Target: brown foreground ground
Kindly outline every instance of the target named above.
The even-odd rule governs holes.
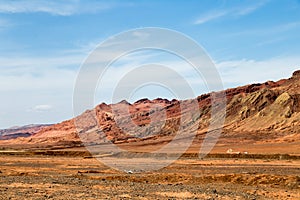
[[[69,153],[61,151],[54,153],[50,151],[40,151],[36,153],[13,152],[1,151],[0,156],[0,199],[116,199],[300,199],[300,160],[299,156],[276,155],[272,156],[268,155],[225,155],[217,154],[209,156],[201,160],[192,154],[187,154],[169,166],[154,172],[134,173],[126,173],[114,170],[102,164],[98,160],[87,155],[83,152],[73,151]],[[161,158],[152,158],[154,162]]]

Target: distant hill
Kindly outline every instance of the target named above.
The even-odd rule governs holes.
[[[50,126],[51,125],[41,124],[33,124],[31,125],[21,126],[17,126],[6,129],[0,129],[0,140],[6,140],[13,139],[21,137],[28,137],[36,133],[43,129],[42,128]]]

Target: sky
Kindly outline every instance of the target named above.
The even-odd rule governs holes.
[[[198,43],[205,51],[216,67],[222,80],[224,88],[230,88],[251,83],[264,82],[268,80],[277,80],[290,77],[292,72],[300,68],[300,0],[243,0],[194,0],[186,1],[166,0],[162,1],[154,0],[127,1],[65,0],[54,1],[36,0],[0,0],[0,128],[5,128],[20,125],[46,123],[56,123],[73,117],[73,90],[81,65],[98,45],[110,37],[128,30],[147,27],[159,27],[177,31],[189,37]],[[148,63],[162,63],[169,66],[183,76],[194,91],[194,95],[184,97],[191,98],[210,91],[205,84],[205,80],[193,72],[191,67],[181,59],[165,52],[153,51],[143,51],[124,56],[109,69],[101,81],[105,87],[99,87],[95,93],[95,104],[112,101],[113,91],[119,80],[136,67]],[[137,88],[127,100],[131,102],[146,97],[151,99],[161,97],[170,99],[178,97],[168,89],[155,84]]]

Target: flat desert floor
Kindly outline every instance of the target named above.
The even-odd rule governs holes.
[[[300,199],[300,158],[295,158],[254,156],[242,157],[209,157],[202,159],[187,155],[177,160],[169,166],[153,172],[133,173],[126,173],[111,169],[92,157],[79,154],[53,155],[41,152],[37,154],[8,152],[0,152],[0,199],[118,199]],[[154,160],[159,158],[151,158]]]

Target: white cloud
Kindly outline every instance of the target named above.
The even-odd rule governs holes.
[[[197,25],[206,23],[210,21],[218,19],[222,17],[229,16],[243,16],[252,13],[267,3],[267,1],[262,1],[254,5],[252,5],[245,7],[237,7],[229,9],[221,10],[217,10],[211,11],[203,15],[197,19],[195,20],[194,24],[196,24]]]
[[[197,19],[194,23],[195,24],[200,25],[198,24],[203,24],[209,21],[222,17],[228,14],[228,11],[213,11],[215,12],[208,13],[205,15]]]
[[[47,13],[55,15],[67,16],[80,13],[92,13],[109,9],[117,5],[110,2],[96,1],[89,2],[85,2],[77,0],[55,0],[51,1],[43,0],[16,0],[14,1],[0,0],[0,13],[29,13],[40,12]]]
[[[42,72],[35,72],[40,74],[38,75],[34,75],[34,72],[28,72],[28,74],[12,75],[1,75],[0,78],[1,79],[0,86],[0,92],[25,91],[51,91],[72,90],[73,84],[75,80],[76,76],[76,71],[56,69],[54,67],[53,70],[46,70]]]
[[[39,112],[43,112],[50,111],[53,107],[50,105],[44,104],[46,105],[37,105],[32,108],[32,111]]]
[[[216,62],[216,65],[221,75],[224,84],[226,88],[230,87],[234,87],[248,84],[253,83],[260,83],[265,82],[269,80],[275,81],[279,80],[283,78],[289,78],[294,70],[300,70],[300,58],[297,56],[280,56],[282,57],[277,57],[269,59],[263,60],[257,61],[259,60],[250,60],[246,59],[240,60],[234,60],[228,61]]]
[[[239,8],[236,8],[234,12],[235,12],[235,15],[241,15],[239,16],[247,15],[253,12],[254,12],[261,7],[267,3],[269,1],[260,1],[260,2],[254,5],[252,5],[247,7],[241,8],[243,7]]]
[[[75,54],[69,54],[67,55],[58,55],[56,56],[54,55],[50,57],[36,57],[34,56],[30,57],[30,56],[26,57],[18,56],[4,57],[0,57],[0,70],[2,70],[6,68],[7,70],[12,71],[15,69],[20,70],[26,70],[29,68],[34,68],[36,67],[41,69],[49,67],[61,67],[70,65],[74,65],[79,63],[83,60],[85,55]]]
[[[85,55],[77,54],[69,54],[67,55],[62,55],[50,57],[34,57],[36,56],[28,57],[17,56],[5,57],[0,57],[0,92],[25,91],[37,91],[42,90],[46,91],[65,90],[72,90],[80,64],[85,57]]]

